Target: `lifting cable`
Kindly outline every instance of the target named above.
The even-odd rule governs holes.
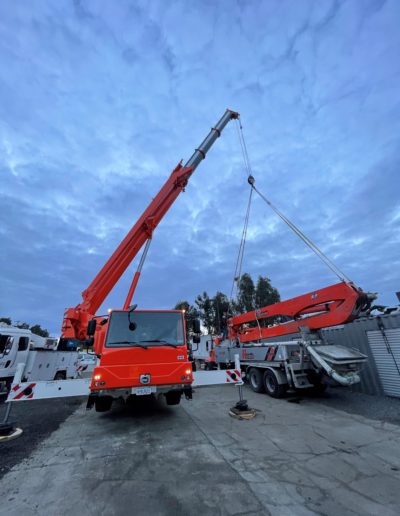
[[[237,129],[245,167],[251,189],[242,237],[233,284],[237,277],[238,272],[241,273],[241,268],[243,260],[243,256],[249,216],[250,210],[250,204],[252,197],[251,193],[255,191],[261,198],[278,216],[320,259],[341,281],[352,283],[351,279],[338,268],[331,259],[327,257],[325,253],[313,242],[292,222],[261,193],[255,186],[255,180],[253,176],[247,150],[247,147],[244,138],[242,125],[239,119],[237,119]],[[233,285],[232,287],[231,298],[233,291]],[[238,263],[241,266],[238,268]]]
[[[237,259],[235,269],[231,290],[230,297],[231,304],[233,301],[233,293],[236,282],[236,294],[238,287],[238,282],[240,279],[241,275],[244,252],[245,245],[249,220],[251,203],[252,199],[253,189],[250,189],[250,193],[247,207],[242,235]]]

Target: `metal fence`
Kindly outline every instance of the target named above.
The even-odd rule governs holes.
[[[330,343],[357,349],[368,356],[368,361],[361,373],[361,382],[353,387],[354,391],[377,395],[385,395],[400,397],[400,313],[391,315],[382,315],[359,319],[345,325],[322,330],[323,337]]]

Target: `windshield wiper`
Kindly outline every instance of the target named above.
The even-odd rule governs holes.
[[[141,345],[140,342],[146,342],[144,341],[117,341],[113,342],[108,342],[107,345],[118,345],[120,344],[125,345],[129,345],[127,344],[133,345],[146,349],[149,347],[147,346]]]
[[[158,339],[155,339],[151,340],[143,340],[138,342],[158,343],[161,343],[166,346],[174,347],[174,348],[178,346],[177,344],[168,343],[166,340]]]

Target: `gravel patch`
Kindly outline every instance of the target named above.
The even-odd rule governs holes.
[[[400,398],[384,396],[376,396],[364,394],[357,392],[353,392],[349,389],[337,387],[329,387],[324,395],[318,398],[318,402],[322,403],[327,406],[353,414],[361,415],[367,418],[386,422],[400,426]]]

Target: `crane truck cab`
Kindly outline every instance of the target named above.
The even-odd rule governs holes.
[[[133,396],[164,394],[168,405],[178,405],[182,395],[191,396],[191,383],[193,382],[192,365],[188,358],[184,312],[180,310],[132,310],[112,310],[107,318],[96,318],[96,324],[89,328],[89,332],[94,333],[94,348],[100,359],[99,365],[95,367],[92,378],[88,407],[95,406],[96,411],[103,412],[109,410],[114,399],[119,398],[127,399]]]

